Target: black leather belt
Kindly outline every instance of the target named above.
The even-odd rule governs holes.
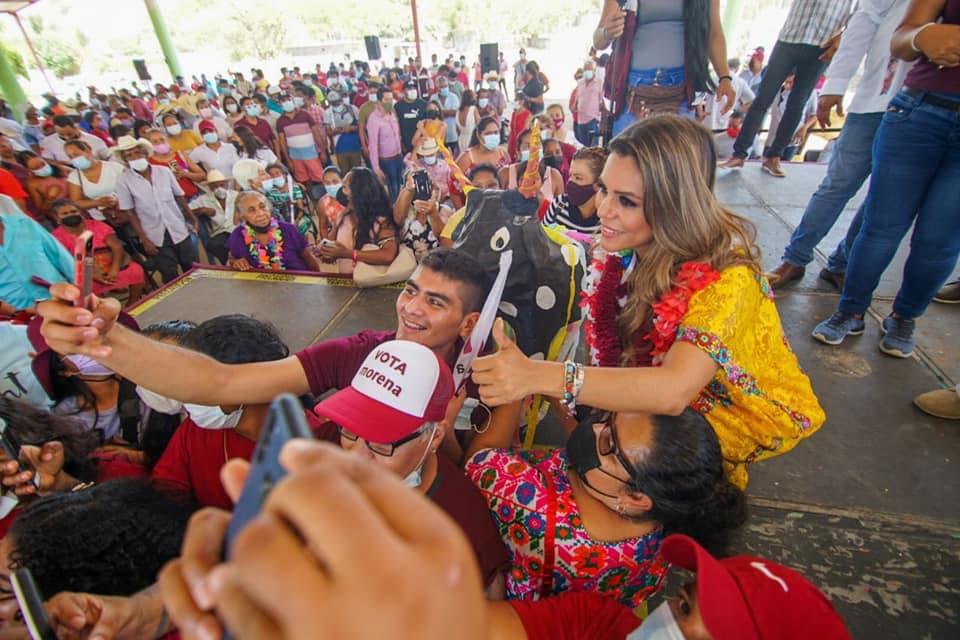
[[[904,92],[911,97],[919,99],[921,102],[960,113],[960,101],[951,100],[922,91],[909,89]]]

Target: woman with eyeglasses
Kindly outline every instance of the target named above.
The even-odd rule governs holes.
[[[533,450],[485,449],[469,459],[465,470],[483,494],[509,550],[513,569],[507,574],[507,598],[529,600],[570,591],[598,592],[634,609],[659,589],[668,565],[656,557],[663,537],[672,533],[686,533],[714,554],[724,554],[731,532],[745,521],[745,495],[725,478],[718,439],[707,421],[690,408],[678,416],[635,414],[610,414],[588,417],[572,431],[565,449]]]

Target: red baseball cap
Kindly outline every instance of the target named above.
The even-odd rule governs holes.
[[[199,124],[198,123],[198,128],[201,133],[206,132],[216,132],[216,128],[213,122],[206,120],[201,120]]]
[[[341,390],[318,404],[314,409],[318,414],[344,427],[369,442],[380,443],[395,442],[414,432],[425,423],[442,421],[454,391],[452,375],[447,365],[432,350],[418,343],[402,340],[392,340],[377,346],[366,358],[351,382],[351,386]]]
[[[660,554],[668,562],[696,573],[697,604],[705,626],[714,640],[806,640],[812,638],[819,640],[847,640],[851,638],[842,619],[825,596],[798,572],[766,559],[750,556],[738,556],[717,560],[689,536],[675,534],[667,537],[661,545]]]

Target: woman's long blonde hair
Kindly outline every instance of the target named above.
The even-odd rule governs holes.
[[[721,205],[713,193],[716,165],[716,152],[711,134],[706,128],[691,120],[673,115],[658,115],[630,126],[610,143],[610,152],[635,161],[643,186],[643,213],[652,233],[652,243],[638,261],[628,280],[628,301],[618,320],[625,365],[632,361],[636,334],[650,317],[651,305],[672,288],[678,268],[687,261],[706,262],[719,272],[733,265],[745,264],[760,274],[759,251],[755,244],[756,230],[752,223]]]

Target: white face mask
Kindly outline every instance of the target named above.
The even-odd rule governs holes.
[[[218,187],[214,190],[214,194],[221,199],[225,199],[228,194],[228,190],[224,187]]]
[[[183,403],[163,396],[138,385],[136,388],[136,393],[144,404],[152,410],[161,413],[171,415],[179,415],[183,409]]]
[[[583,78],[588,81],[593,79],[594,75],[594,71],[589,69],[583,71]]]
[[[422,159],[425,164],[429,166],[435,165],[437,161],[437,157],[436,155],[432,155],[430,156],[423,156]]]
[[[409,89],[407,90],[406,91],[406,95],[407,99],[412,101],[417,99],[418,95],[417,91],[414,89]]]
[[[135,171],[140,172],[146,171],[149,165],[147,159],[143,158],[137,158],[139,159],[130,160],[128,163],[131,169]]]
[[[213,114],[212,109],[208,107],[199,109],[199,114],[202,118],[207,119],[211,118]]]
[[[414,470],[407,475],[403,481],[406,486],[413,488],[417,488],[421,486],[422,482],[422,469],[427,456],[430,452],[430,446],[439,425],[435,422],[433,428],[430,433],[430,436],[427,440],[427,445],[421,458]]]
[[[664,602],[653,611],[643,622],[640,627],[627,636],[627,640],[684,640],[684,636],[679,627],[668,602]]]
[[[228,103],[225,107],[228,112],[232,113],[236,113],[238,110],[238,105],[234,103]]]
[[[294,106],[298,108],[303,107],[304,103],[304,99],[298,96],[293,99]]]
[[[241,419],[243,412],[243,406],[234,411],[229,414],[225,414],[219,406],[208,406],[189,404],[184,404],[185,410],[193,422],[202,428],[211,430],[235,428]]]
[[[166,128],[167,133],[172,136],[178,136],[182,131],[182,127],[178,124],[174,124],[167,127]]]

